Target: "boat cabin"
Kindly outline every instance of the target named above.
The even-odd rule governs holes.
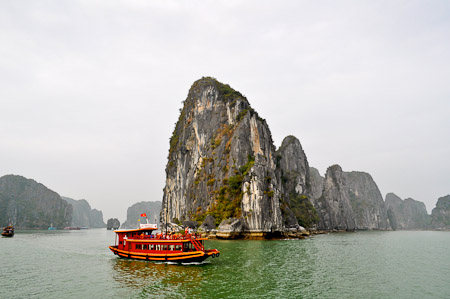
[[[208,238],[203,238],[195,234],[170,234],[156,233],[157,228],[155,224],[141,224],[139,229],[123,230],[117,230],[116,233],[115,245],[109,247],[113,252],[121,257],[161,261],[174,261],[178,262],[193,261],[200,261],[205,259],[210,256],[215,257],[219,257],[219,251],[215,249],[205,251],[204,242]]]

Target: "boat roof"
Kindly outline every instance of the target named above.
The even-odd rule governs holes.
[[[134,232],[138,232],[151,231],[157,230],[157,224],[153,224],[148,223],[144,224],[140,224],[139,227],[140,228],[133,229],[119,230],[115,230],[116,233]]]
[[[113,232],[120,233],[137,232],[154,231],[158,229],[150,228],[137,228],[133,229],[128,229],[116,230]]]

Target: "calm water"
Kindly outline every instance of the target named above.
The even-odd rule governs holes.
[[[107,246],[114,242],[114,233],[103,229],[92,229],[79,231],[18,231],[13,239],[0,238],[0,298],[202,298],[450,298],[450,232],[365,232],[322,235],[305,240],[257,241],[208,241],[208,247],[220,249],[222,255],[217,259],[208,259],[206,263],[199,265],[176,265],[119,259],[110,252]]]

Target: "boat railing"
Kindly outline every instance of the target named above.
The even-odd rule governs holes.
[[[189,236],[192,243],[198,252],[199,251],[204,251],[204,247],[201,242],[194,237],[192,237],[191,235]]]
[[[195,233],[193,234],[163,234],[159,233],[161,234],[151,235],[144,235],[146,234],[137,235],[129,239],[135,239],[140,240],[138,239],[147,240],[193,240],[199,242],[195,239],[197,239],[201,237],[200,235]]]

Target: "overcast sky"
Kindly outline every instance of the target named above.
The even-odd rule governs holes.
[[[211,76],[241,92],[269,125],[277,148],[288,134],[300,139],[310,164],[324,174],[328,166],[338,164],[346,171],[364,171],[371,174],[383,194],[394,192],[403,199],[409,197],[425,202],[429,213],[439,197],[450,194],[450,1],[191,1],[110,0],[56,1],[0,1],[0,175],[15,174],[34,179],[63,196],[88,200],[92,207],[103,211],[105,221],[112,216],[124,222],[127,208],[136,202],[162,200],[169,141],[182,104],[192,83],[203,76]]]

